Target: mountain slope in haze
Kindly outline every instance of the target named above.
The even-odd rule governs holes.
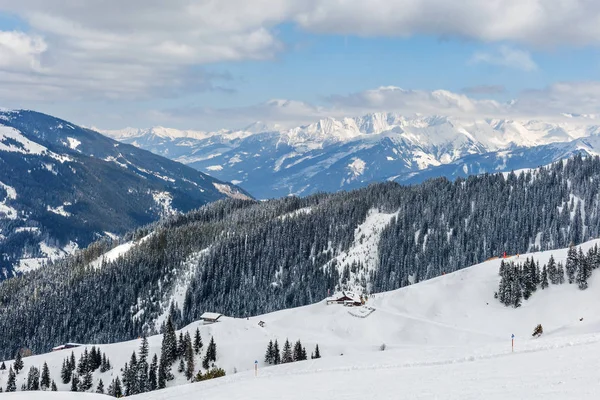
[[[176,364],[171,367],[176,379],[168,383],[168,389],[143,395],[137,398],[159,399],[202,393],[207,397],[226,398],[244,397],[235,389],[257,379],[254,375],[254,360],[258,361],[259,380],[268,392],[258,391],[260,397],[279,398],[287,392],[280,384],[306,375],[320,382],[321,374],[330,379],[349,374],[361,375],[351,387],[356,390],[373,369],[380,375],[392,370],[397,376],[430,375],[430,370],[453,371],[463,365],[489,365],[494,377],[498,370],[493,366],[511,355],[510,336],[516,336],[516,354],[548,353],[548,358],[563,363],[569,358],[556,360],[556,354],[569,356],[562,350],[597,349],[600,342],[600,306],[596,300],[600,291],[600,271],[594,271],[589,281],[589,288],[583,291],[574,284],[553,285],[537,292],[518,309],[504,307],[493,296],[500,280],[498,273],[501,260],[493,260],[395,291],[381,293],[367,300],[367,306],[375,310],[367,315],[365,307],[350,308],[339,305],[327,305],[324,299],[308,306],[240,319],[223,317],[219,323],[208,325],[196,322],[182,328],[180,332],[194,337],[196,329],[200,330],[205,346],[201,354],[195,356],[196,370],[200,369],[200,361],[212,336],[217,344],[217,366],[225,369],[227,377],[192,385],[177,370]],[[308,353],[312,353],[318,343],[322,358],[270,367],[263,361],[268,341],[277,340],[281,346],[287,340],[301,340]],[[130,361],[130,354],[139,350],[141,340],[98,345],[111,361],[113,369],[105,373],[95,372],[93,389],[102,378],[106,386],[121,373],[120,368]],[[60,390],[69,391],[70,385],[60,383],[59,374],[63,360],[73,351],[77,361],[85,347],[24,358],[24,371],[47,362]],[[532,257],[544,265],[552,255],[556,262],[566,263],[567,249],[560,249],[511,257],[507,261],[517,261]],[[162,335],[149,337],[149,359],[155,354],[160,355]],[[539,339],[531,339],[531,332],[539,322],[543,325],[545,334]],[[600,243],[595,240],[580,245],[584,253]],[[280,397],[269,397],[273,392],[266,387],[278,386]],[[411,384],[410,392],[416,392],[422,377]],[[23,371],[18,377],[17,388],[26,379]],[[6,374],[1,374],[0,386],[6,386]],[[462,386],[454,393],[459,394],[472,389]],[[320,393],[313,386],[311,398]],[[387,393],[385,385],[375,387]],[[386,344],[385,351],[381,351],[381,344]]]
[[[25,271],[36,268],[45,260],[58,257],[83,247],[103,236],[113,237],[176,212],[186,212],[212,201],[235,196],[247,198],[247,194],[234,186],[220,181],[188,167],[127,144],[119,143],[102,135],[50,116],[31,111],[2,111],[0,115],[0,250],[3,256],[0,262],[0,279],[12,275],[15,271]]]
[[[56,342],[109,342],[130,339],[157,332],[169,314],[179,327],[198,319],[203,312],[215,310],[238,318],[313,303],[322,299],[329,290],[349,289],[365,293],[389,291],[439,276],[502,254],[523,254],[529,251],[561,248],[600,236],[600,216],[597,205],[600,201],[600,159],[576,156],[565,163],[560,162],[518,175],[512,173],[475,176],[451,182],[442,178],[409,187],[389,182],[354,191],[260,202],[234,199],[215,202],[190,213],[174,217],[139,229],[125,236],[120,245],[99,242],[67,259],[0,285],[0,354],[11,354],[17,347],[27,347],[38,353],[52,346]]]
[[[483,119],[479,120],[438,116],[423,116],[407,117],[392,113],[373,113],[361,117],[340,119],[328,118],[309,125],[283,130],[263,124],[256,124],[238,131],[196,132],[180,131],[158,127],[146,130],[103,131],[109,136],[181,162],[218,178],[237,183],[259,198],[279,197],[291,194],[302,195],[363,187],[370,183],[395,179],[414,182],[420,176],[453,176],[442,167],[451,163],[479,163],[481,172],[511,171],[497,162],[494,169],[483,168],[488,163],[486,154],[500,151],[517,152],[557,142],[568,142],[597,135],[600,131],[597,120],[573,116],[565,122],[554,122]],[[524,167],[533,168],[560,159],[538,152],[537,158],[523,159]],[[595,148],[590,154],[597,154],[600,150]]]

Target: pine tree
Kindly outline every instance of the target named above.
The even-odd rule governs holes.
[[[46,390],[50,388],[50,372],[48,366],[46,362],[45,361],[42,368],[42,372],[41,379],[40,383],[42,390]]]
[[[79,388],[79,377],[74,373],[72,373],[71,383],[71,387],[70,391],[75,392],[77,392]]]
[[[185,369],[185,364],[183,358],[181,358],[180,361],[179,365],[178,370],[179,373],[183,373]]]
[[[4,362],[4,360],[0,366],[0,370],[6,370],[6,366]]]
[[[184,337],[183,332],[180,332],[178,343],[177,353],[177,357],[179,358],[183,358],[185,355],[185,341]]]
[[[186,345],[185,354],[186,364],[185,375],[188,380],[192,379],[194,375],[195,366],[194,361],[194,351],[191,339],[188,332],[186,334],[185,341]]]
[[[107,372],[110,368],[110,364],[108,360],[107,359],[105,354],[103,354],[102,357],[100,367],[100,372],[102,373]]]
[[[548,288],[549,284],[548,279],[548,274],[546,265],[544,265],[541,275],[541,289],[545,289]]]
[[[149,391],[153,391],[157,389],[158,385],[157,371],[158,369],[158,358],[156,354],[154,354],[149,370],[149,385],[148,387]]]
[[[274,364],[277,365],[281,363],[281,359],[280,350],[277,339],[276,338],[274,345],[273,351],[274,357]]]
[[[553,256],[554,255],[551,255],[547,265],[547,269],[548,277],[551,283],[554,285],[558,284],[558,280],[559,280],[557,268],[555,260]]]
[[[89,370],[83,375],[83,379],[80,383],[80,390],[78,391],[82,391],[82,392],[90,390],[93,386],[93,379],[92,372],[93,371]]]
[[[565,282],[565,271],[562,263],[560,261],[557,265],[557,283],[560,284],[564,284]]]
[[[71,378],[71,375],[72,371],[71,371],[68,363],[68,359],[63,361],[63,364],[61,370],[61,379],[63,384],[68,384]]]
[[[202,367],[207,370],[210,368],[210,359],[208,354],[205,354],[202,361]]]
[[[281,358],[281,362],[284,363],[288,363],[293,362],[293,359],[291,345],[288,339],[286,339],[283,349]]]
[[[295,344],[293,350],[293,355],[292,357],[293,361],[301,361],[302,359],[302,347],[301,342],[299,339]]]
[[[19,351],[17,351],[17,353],[15,357],[15,362],[14,360],[13,366],[15,373],[16,374],[17,374],[22,370],[24,365],[22,359],[21,352]]]
[[[107,391],[107,395],[109,396],[116,397],[115,394],[115,382],[116,381],[112,380],[108,387]]]
[[[576,282],[578,285],[579,289],[584,290],[588,288],[588,280],[591,275],[591,271],[590,262],[591,257],[585,257],[580,247],[579,249],[578,258],[579,258],[578,267],[576,278]]]
[[[201,350],[203,346],[202,340],[199,328],[197,328],[195,333],[194,340],[194,350],[197,355],[200,354]]]
[[[100,394],[104,394],[104,385],[102,379],[100,379],[96,390],[96,393]]]
[[[321,357],[320,352],[318,344],[317,344],[315,348],[314,357],[316,359],[322,358]]]
[[[269,342],[265,356],[265,363],[270,364],[270,365],[274,363],[274,349],[273,342],[271,339]]]
[[[302,351],[301,360],[306,360],[308,359],[307,354],[305,347],[302,347]]]
[[[148,376],[149,372],[148,357],[149,352],[148,345],[148,341],[146,336],[144,335],[140,346],[139,357],[137,367],[135,391],[137,395],[137,393],[144,393],[148,391]]]
[[[9,371],[7,383],[6,392],[15,392],[16,390],[16,375],[13,370],[12,366],[9,366]]]
[[[569,284],[575,283],[575,275],[577,270],[578,260],[577,250],[572,243],[568,250],[567,257],[565,267]]]
[[[175,331],[172,323],[171,318],[169,318],[166,325],[162,343],[161,352],[161,361],[164,360],[165,365],[170,367],[177,359],[177,339]]]
[[[209,361],[211,361],[216,362],[217,358],[217,351],[216,344],[213,337],[212,336],[207,349],[207,354]]]
[[[35,367],[31,366],[29,371],[28,373],[26,389],[30,391],[36,391],[40,389],[40,375],[39,370]]]
[[[54,380],[52,380],[51,383],[51,391],[57,391],[57,386]]]
[[[117,376],[115,380],[114,391],[114,396],[118,398],[123,397],[123,394],[121,382],[118,376]]]

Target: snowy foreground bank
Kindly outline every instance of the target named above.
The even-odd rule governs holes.
[[[575,285],[552,286],[536,293],[518,309],[504,307],[494,296],[499,280],[498,271],[500,260],[493,260],[458,272],[395,291],[378,295],[367,304],[377,310],[364,319],[349,314],[349,308],[321,303],[247,319],[228,319],[207,327],[196,323],[184,329],[192,332],[200,325],[205,344],[214,335],[218,348],[217,364],[228,372],[226,377],[196,384],[185,384],[185,378],[179,376],[167,389],[131,397],[138,400],[245,399],[393,399],[599,399],[600,394],[600,271],[595,271],[589,282],[589,289],[582,291]],[[309,353],[318,342],[323,358],[270,367],[262,363],[268,341],[275,338],[282,342],[287,338],[291,340],[301,339]],[[100,346],[117,368],[93,378],[109,381],[140,345],[136,341]],[[28,392],[0,395],[7,399],[84,399],[107,398],[89,394]],[[55,377],[69,350],[25,358],[25,372],[31,365],[38,366],[47,361]],[[542,265],[552,254],[558,262],[566,258],[566,249],[534,254]],[[150,337],[150,354],[159,352],[161,336]],[[531,337],[533,327],[543,323],[545,334],[537,340]],[[0,375],[0,385],[6,386],[6,372]],[[511,334],[516,336],[514,354],[511,350]],[[258,377],[254,371],[254,360],[259,360]],[[600,241],[594,241],[581,246],[585,250]],[[25,374],[21,373],[17,387],[21,384]],[[83,350],[75,349],[76,358]],[[521,255],[518,261],[522,262],[527,255]],[[59,390],[68,390],[67,386],[59,386]],[[385,351],[379,350],[385,342]]]

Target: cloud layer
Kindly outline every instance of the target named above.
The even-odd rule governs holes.
[[[566,44],[578,46],[600,44],[600,2],[588,0],[505,0],[501,1],[389,0],[354,1],[350,0],[224,0],[173,0],[166,2],[159,0],[88,0],[84,3],[68,0],[0,0],[0,11],[19,16],[28,26],[27,32],[0,32],[0,99],[10,95],[33,99],[93,97],[115,99],[132,99],[149,98],[217,88],[216,77],[209,75],[200,67],[214,62],[272,58],[286,47],[276,35],[278,24],[293,23],[310,32],[348,35],[406,37],[419,34],[463,38],[485,42],[514,42],[526,46],[546,47]],[[476,53],[473,60],[528,70],[535,70],[535,64],[524,50],[501,46],[496,53]]]
[[[577,82],[575,83],[557,83],[541,90],[531,90],[523,92],[517,99],[507,102],[500,102],[488,99],[475,99],[465,95],[443,90],[430,91],[420,90],[407,90],[395,87],[381,87],[376,89],[342,95],[333,95],[324,99],[324,104],[319,106],[300,101],[282,100],[274,100],[246,107],[224,108],[199,108],[189,107],[158,111],[155,117],[162,122],[167,122],[172,125],[209,129],[217,129],[221,128],[238,129],[258,120],[274,125],[289,128],[314,122],[319,119],[331,117],[339,118],[352,117],[374,112],[392,112],[411,116],[416,114],[431,115],[440,115],[469,118],[481,118],[561,120],[566,118],[564,114],[583,114],[600,116],[600,82]],[[200,121],[205,124],[207,120],[212,121],[212,126],[199,126]]]

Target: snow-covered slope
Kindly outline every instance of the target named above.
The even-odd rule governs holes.
[[[291,194],[309,194],[321,191],[334,191],[359,187],[369,183],[391,179],[415,181],[431,171],[430,175],[453,177],[452,171],[441,167],[470,158],[464,162],[479,163],[479,168],[473,169],[480,172],[507,171],[510,165],[502,166],[501,160],[531,149],[555,143],[565,143],[597,135],[600,131],[597,120],[581,116],[568,118],[561,122],[546,122],[531,120],[468,119],[442,116],[407,116],[391,113],[373,113],[361,117],[337,119],[326,118],[309,125],[283,130],[259,123],[238,131],[224,131],[195,133],[157,128],[146,130],[104,131],[109,136],[189,165],[219,179],[237,183],[259,198],[277,197]],[[542,165],[540,157],[553,161],[569,155],[547,148],[544,152],[530,153],[528,157],[521,157],[522,168]],[[504,151],[504,158],[490,166],[488,153]],[[587,152],[589,146],[583,145],[578,151]],[[599,150],[595,146],[592,153]]]
[[[183,165],[132,146],[119,143],[93,131],[82,128],[57,118],[32,111],[0,111],[0,164],[7,167],[0,170],[0,272],[0,280],[19,272],[25,272],[36,268],[46,261],[84,247],[103,236],[107,236],[106,231],[120,234],[177,212],[186,212],[210,202],[229,197],[248,198],[246,193],[233,185],[215,179]]]
[[[559,376],[565,365],[572,369],[582,357],[598,367],[597,357],[588,357],[600,350],[600,273],[595,272],[589,282],[589,290],[581,291],[574,285],[565,284],[537,292],[518,309],[504,307],[493,297],[499,282],[498,272],[500,260],[492,260],[473,267],[368,299],[367,306],[376,310],[363,319],[353,315],[356,309],[322,303],[245,319],[223,318],[221,322],[211,325],[194,323],[182,329],[191,333],[199,326],[205,343],[213,336],[217,344],[217,365],[226,369],[228,377],[211,382],[142,395],[139,399],[188,399],[194,391],[201,391],[209,398],[280,398],[283,390],[286,398],[304,398],[294,392],[303,388],[318,388],[308,398],[326,398],[325,382],[339,382],[341,386],[334,389],[350,398],[369,398],[369,393],[380,393],[386,397],[408,384],[407,394],[411,399],[426,389],[444,398],[490,398],[485,394],[508,393],[514,399],[518,390],[492,384],[498,376],[517,377],[527,373],[516,388],[535,387],[536,377],[548,379],[555,385],[566,382],[557,393],[566,393],[574,388],[569,377],[579,376],[582,383],[597,382],[597,377],[580,368],[577,375]],[[277,338],[281,344],[287,337],[292,341],[301,339],[309,354],[317,343],[324,358],[274,367],[265,366],[263,360],[268,341]],[[109,382],[139,346],[140,340],[100,346],[116,368],[103,374],[96,373],[95,378]],[[61,362],[72,350],[67,350],[25,358],[25,371],[31,366],[39,366],[46,360],[58,384]],[[543,264],[553,255],[557,261],[566,260],[566,249],[533,254]],[[150,356],[160,351],[161,336],[150,337]],[[541,339],[531,339],[531,332],[538,323],[543,324],[545,332]],[[477,387],[467,383],[480,377],[491,386]],[[513,333],[516,338],[516,355],[511,355],[510,338]],[[259,379],[253,376],[254,360],[259,360]],[[185,383],[185,379],[179,375],[170,387]],[[600,242],[596,240],[582,245],[584,251]],[[6,386],[6,373],[0,373],[0,386]],[[560,369],[554,370],[545,362],[553,359],[562,361],[551,365]],[[433,375],[441,380],[438,386],[427,387],[429,382],[435,382]],[[463,383],[454,387],[449,373]],[[574,393],[597,394],[597,389]],[[537,365],[535,375],[527,369]],[[26,375],[20,373],[18,387]],[[83,348],[75,348],[77,358]],[[383,353],[380,348],[382,344],[387,346]],[[69,385],[59,385],[65,391]]]

